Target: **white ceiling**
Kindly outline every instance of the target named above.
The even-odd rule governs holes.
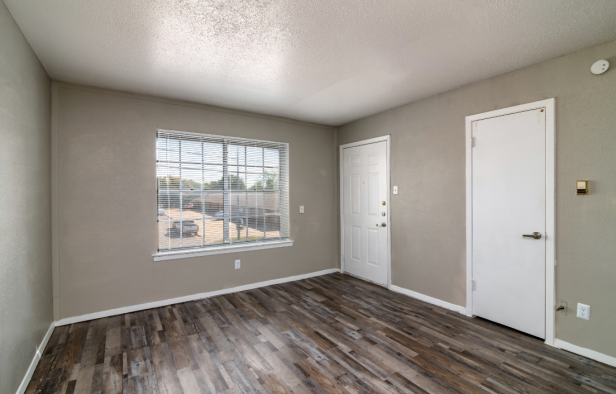
[[[340,125],[378,112],[480,80],[601,43],[616,39],[616,0],[266,0],[3,0],[51,77],[57,80],[186,100],[330,125]]]

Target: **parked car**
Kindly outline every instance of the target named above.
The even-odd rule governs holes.
[[[192,202],[191,203],[187,203],[183,205],[183,208],[186,209],[192,209],[194,206]]]
[[[218,211],[218,212],[214,214],[215,221],[216,220],[224,220],[224,211]]]
[[[162,208],[158,208],[158,216],[164,216],[165,214],[165,210]]]
[[[177,234],[181,233],[186,234],[198,234],[199,226],[192,220],[183,220],[185,221],[177,220],[172,221],[172,227],[170,228],[170,232]]]

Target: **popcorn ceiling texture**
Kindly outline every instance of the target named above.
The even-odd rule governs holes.
[[[180,99],[331,125],[338,125],[467,84],[615,39],[616,2],[612,0],[582,2],[577,0],[460,1],[456,0],[342,0],[282,1],[260,0],[118,0],[111,1],[76,0],[4,0],[51,78],[63,81]]]

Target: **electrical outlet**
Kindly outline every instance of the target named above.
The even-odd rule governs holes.
[[[584,304],[578,303],[577,310],[577,317],[587,320],[591,319],[590,318],[590,306]]]
[[[302,204],[299,209],[300,214],[303,214],[304,212],[304,207]]]
[[[240,269],[240,260],[235,260],[235,269]]]

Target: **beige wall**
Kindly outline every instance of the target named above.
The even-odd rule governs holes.
[[[50,80],[2,1],[0,3],[0,219],[0,393],[15,393],[35,353],[35,349],[41,342],[52,321],[50,174]]]
[[[553,97],[556,101],[556,278],[556,299],[568,301],[569,309],[567,316],[557,313],[556,338],[616,357],[616,316],[614,303],[616,293],[616,69],[601,76],[591,75],[589,68],[595,60],[606,59],[616,66],[616,41],[605,44],[467,86],[430,98],[400,107],[345,125],[339,129],[338,143],[342,144],[388,134],[392,135],[391,184],[399,186],[399,195],[392,195],[392,278],[393,284],[458,305],[465,305],[465,116]],[[575,196],[574,185],[575,179],[590,179],[591,195]],[[590,322],[575,317],[575,305],[579,302],[590,304],[592,313]]]
[[[335,129],[331,128],[201,105],[53,82],[52,94],[54,149],[54,288],[56,319],[65,318],[110,309],[222,289],[252,283],[333,268],[337,266]],[[288,142],[290,151],[290,176],[291,238],[296,242],[292,247],[154,262],[151,256],[157,249],[155,158],[155,133],[158,128]],[[234,259],[242,259],[242,269],[234,270]],[[306,205],[306,214],[299,214],[299,205]]]

